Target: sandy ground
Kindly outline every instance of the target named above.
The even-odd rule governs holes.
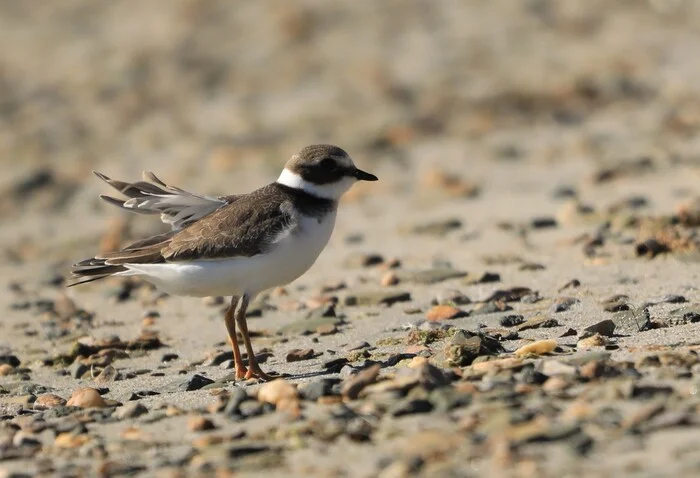
[[[697,324],[687,315],[699,304],[697,248],[700,100],[698,4],[691,1],[579,1],[304,2],[119,1],[101,4],[77,0],[51,4],[17,1],[0,4],[0,195],[1,291],[0,353],[20,359],[0,375],[0,476],[40,472],[48,476],[222,474],[289,476],[696,476],[700,468],[695,440],[700,416]],[[303,399],[299,416],[276,412],[236,421],[214,408],[223,390],[170,391],[167,385],[197,373],[219,381],[233,371],[205,363],[208,356],[227,350],[221,308],[192,298],[164,297],[144,285],[119,301],[120,281],[107,281],[65,291],[59,282],[72,262],[164,228],[155,218],[128,217],[96,198],[108,188],[89,174],[92,168],[128,181],[151,169],[168,183],[201,193],[240,193],[274,180],[287,157],[305,144],[330,141],[347,149],[359,166],[378,175],[381,182],[358,186],[344,199],[331,242],[309,273],[268,299],[262,316],[248,319],[258,348],[272,351],[265,365],[298,386],[338,375],[345,380],[369,363],[403,352],[406,360],[381,368],[388,382],[418,354],[443,371],[446,337],[420,350],[406,341],[411,329],[424,330],[431,301],[455,288],[472,301],[458,307],[470,315],[438,323],[471,331],[498,327],[505,314],[554,317],[557,326],[524,330],[502,343],[501,359],[534,340],[556,339],[559,349],[545,357],[525,357],[537,367],[584,353],[583,329],[611,318],[617,326],[590,350],[610,353],[601,366],[636,373],[600,374],[590,381],[579,368],[567,384],[529,391],[516,375],[468,378],[470,365],[460,366],[458,384],[475,384],[473,403],[469,407],[390,418],[372,410],[382,399],[369,395],[346,405],[373,427],[366,442],[346,431],[327,439],[320,432],[331,408]],[[138,399],[150,412],[140,418],[83,418],[87,440],[63,446],[54,442],[60,431],[32,405],[41,391],[21,387],[34,383],[67,400],[78,387],[99,387],[106,398],[126,405],[139,390],[160,393]],[[74,364],[57,362],[79,340],[91,344],[117,336],[127,342],[146,332],[157,334],[165,347],[122,354],[110,363],[124,378],[104,383],[73,375]],[[333,333],[303,335],[282,327],[303,322],[317,297],[338,297],[337,315],[345,319]],[[477,314],[495,291],[527,286],[531,297],[508,302],[512,311]],[[370,292],[410,292],[410,301],[391,305],[350,306],[344,297]],[[401,274],[449,268],[463,272],[454,278],[426,285]],[[546,433],[521,440],[521,421],[549,430],[572,423],[579,427],[573,437]],[[641,396],[614,391],[623,375],[637,387],[671,388]],[[605,300],[620,294],[634,317],[604,311]],[[216,429],[195,431],[187,423],[192,414],[209,416]],[[502,380],[525,398],[486,397]],[[308,361],[286,362],[289,350],[312,348],[317,356]],[[500,281],[472,284],[462,278],[483,271],[498,273]],[[345,356],[351,364],[338,374],[325,371],[324,363]],[[500,417],[504,409],[524,417],[487,426],[489,414]],[[652,237],[663,252],[647,255],[637,246]],[[69,300],[92,319],[55,310]],[[382,264],[367,267],[354,264],[367,254],[381,255]],[[223,394],[240,385],[253,397],[261,385],[227,382]],[[611,410],[621,417],[613,426],[594,422]],[[374,348],[364,357],[349,349],[365,340]],[[650,304],[648,326],[639,326],[644,304]],[[267,447],[260,454],[244,450],[250,442]],[[593,443],[583,451],[576,440],[585,435]],[[576,415],[570,408],[583,403],[591,408]],[[29,424],[41,419],[49,424],[44,431]],[[394,272],[399,284],[380,285]],[[684,363],[666,357],[670,353],[684,354]],[[562,288],[575,278],[580,286]],[[322,289],[342,282],[341,290]],[[180,412],[164,413],[168,404]]]

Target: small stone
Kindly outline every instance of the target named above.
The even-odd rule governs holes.
[[[180,355],[173,353],[169,353],[162,355],[161,360],[162,363],[167,363],[178,359]]]
[[[436,298],[435,296],[434,304],[439,305],[451,305],[456,306],[470,304],[472,301],[458,290],[454,289],[446,289],[437,293]]]
[[[90,439],[89,435],[83,434],[78,434],[68,432],[64,433],[61,433],[57,435],[54,441],[54,446],[58,448],[64,448],[68,449],[73,448],[77,448],[81,447],[87,443]]]
[[[556,349],[557,345],[556,341],[551,339],[547,339],[534,342],[523,346],[518,349],[514,352],[516,356],[523,356],[531,354],[536,355],[542,355],[547,354],[552,352]]]
[[[326,324],[322,324],[317,327],[315,331],[317,333],[322,336],[335,334],[338,330],[335,324],[327,323]]]
[[[286,356],[286,362],[294,362],[308,360],[314,358],[315,353],[313,349],[309,348],[310,349],[294,349],[289,351]]]
[[[347,268],[363,268],[377,265],[383,263],[384,259],[381,255],[377,254],[370,254],[358,252],[350,255],[343,261],[343,266]]]
[[[559,338],[569,337],[571,336],[575,336],[579,333],[574,329],[572,328],[568,328],[566,331],[559,335]]]
[[[192,432],[206,431],[211,430],[216,428],[212,420],[208,418],[199,415],[188,417],[187,425],[187,429]]]
[[[347,295],[344,299],[344,305],[349,306],[363,306],[392,305],[398,302],[411,301],[411,294],[405,291],[381,290],[377,291],[356,292],[356,293]]]
[[[169,392],[187,391],[191,391],[198,390],[209,384],[214,383],[214,380],[199,374],[195,374],[181,382],[180,380],[171,383],[165,387],[164,391]]]
[[[463,271],[458,270],[447,267],[440,267],[436,268],[421,270],[400,270],[396,271],[398,279],[403,283],[426,285],[436,284],[447,280],[464,277],[467,273]]]
[[[514,327],[519,325],[525,322],[524,316],[517,314],[510,314],[512,315],[507,315],[500,318],[499,322],[501,326],[506,327]]]
[[[299,389],[300,394],[305,400],[314,401],[318,401],[321,397],[333,395],[333,389],[335,385],[339,383],[338,379],[323,378],[318,380],[301,385]]]
[[[119,373],[112,365],[107,365],[98,375],[94,380],[97,384],[106,384],[115,381],[119,377]]]
[[[499,274],[494,272],[482,271],[477,271],[473,272],[468,272],[462,280],[462,284],[469,285],[480,284],[484,283],[499,282],[501,279]]]
[[[571,307],[579,302],[579,300],[575,298],[569,297],[562,297],[555,299],[552,305],[552,311],[555,313],[563,312],[569,310]]]
[[[518,270],[523,271],[536,271],[545,270],[546,268],[544,265],[537,263],[528,262],[528,263],[521,264],[518,268]]]
[[[14,374],[16,369],[10,365],[8,364],[0,364],[0,376],[6,376]]]
[[[433,405],[428,399],[413,399],[407,398],[401,401],[400,401],[389,408],[388,413],[393,416],[396,417],[412,414],[421,413],[427,413],[433,410]]]
[[[570,387],[570,382],[566,379],[561,376],[554,376],[547,379],[542,386],[542,389],[546,392],[560,392]]]
[[[296,387],[286,380],[280,378],[264,384],[259,389],[257,397],[260,402],[269,403],[277,406],[285,400],[294,399],[298,399],[298,393]]]
[[[33,407],[36,410],[45,410],[61,406],[61,407],[66,405],[66,400],[59,396],[54,394],[50,394],[46,393],[38,396],[34,402]]]
[[[142,404],[136,401],[131,401],[116,409],[112,416],[120,420],[127,419],[136,418],[140,416],[148,413],[148,408]]]
[[[446,235],[450,232],[462,228],[462,222],[458,219],[448,218],[450,219],[434,221],[412,225],[404,225],[399,227],[399,233],[404,234],[427,235],[438,237],[442,237]]]
[[[556,360],[545,360],[541,362],[539,368],[539,372],[549,377],[559,375],[572,376],[576,375],[577,370],[574,366],[566,364]]]
[[[379,372],[381,367],[378,363],[362,370],[342,383],[341,390],[341,394],[345,397],[352,400],[356,399],[364,388],[374,383],[379,375]]]
[[[556,228],[558,224],[556,218],[551,217],[542,217],[538,218],[531,219],[530,226],[533,229]]]
[[[496,301],[494,302],[487,302],[478,304],[471,310],[470,315],[481,315],[502,312],[513,310],[513,308],[505,302],[501,301]]]
[[[349,351],[355,351],[365,349],[370,347],[371,346],[368,342],[364,341],[348,346],[347,349]]]
[[[555,327],[559,325],[558,320],[550,318],[543,315],[536,315],[518,326],[517,327],[517,331],[522,331],[532,329],[544,328]]]
[[[105,401],[96,389],[87,387],[83,388],[79,388],[73,392],[66,405],[84,408],[102,408],[108,406]]]
[[[577,349],[582,350],[586,350],[595,347],[599,347],[608,345],[609,341],[603,336],[599,334],[595,334],[595,335],[582,339],[577,342]]]
[[[91,369],[86,365],[79,362],[75,362],[69,367],[70,376],[75,379],[79,379]]]
[[[394,271],[389,271],[384,274],[381,278],[379,283],[383,287],[388,287],[396,285],[401,282],[398,276]]]
[[[447,305],[437,305],[428,310],[426,314],[426,320],[433,322],[454,319],[468,315],[467,313],[453,306]]]
[[[505,351],[497,339],[483,334],[475,334],[471,332],[463,330],[458,330],[452,337],[445,348],[446,362],[451,366],[466,366],[471,364],[477,357],[485,355],[496,355]]]
[[[504,302],[519,301],[524,297],[536,293],[530,289],[526,287],[514,287],[509,289],[501,290],[500,289],[495,291],[487,298],[482,301],[484,302]]]
[[[242,387],[235,386],[230,390],[230,395],[227,400],[223,410],[224,414],[231,416],[238,414],[240,405],[245,401],[248,400],[248,396],[246,392]]]
[[[572,279],[566,283],[558,289],[558,292],[562,292],[562,291],[573,288],[578,288],[581,284],[581,282],[577,279]]]
[[[611,337],[615,331],[616,325],[614,321],[609,319],[606,319],[585,328],[582,332],[580,338],[584,338],[589,337],[593,335],[598,334],[608,337]]]

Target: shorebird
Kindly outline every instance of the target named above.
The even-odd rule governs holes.
[[[270,379],[257,362],[247,329],[246,312],[249,303],[262,291],[294,281],[310,268],[326,245],[334,228],[339,199],[356,181],[376,181],[378,177],[357,168],[348,154],[339,147],[331,145],[312,145],[303,148],[289,160],[276,181],[247,194],[214,197],[195,194],[166,184],[149,172],[144,172],[144,180],[132,183],[113,180],[95,171],[97,176],[129,199],[123,200],[101,195],[102,199],[127,211],[143,214],[159,214],[162,221],[172,227],[171,231],[135,242],[118,251],[83,260],[72,267],[72,286],[112,276],[142,278],[169,294],[185,296],[232,296],[224,318],[234,357],[236,379]],[[240,329],[248,360],[247,366],[243,361],[236,334],[236,323]]]

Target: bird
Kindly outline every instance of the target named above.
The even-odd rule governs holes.
[[[287,161],[277,180],[249,193],[224,196],[210,196],[191,193],[163,182],[151,172],[144,172],[142,181],[132,183],[115,180],[95,171],[96,176],[128,198],[120,199],[105,195],[99,196],[106,202],[133,213],[160,215],[160,220],[171,227],[170,231],[134,242],[117,251],[106,253],[80,261],[72,266],[69,287],[112,276],[141,278],[167,293],[180,296],[232,296],[223,318],[234,357],[236,379],[270,380],[271,376],[263,371],[255,357],[246,322],[246,311],[251,301],[263,291],[290,283],[305,273],[314,263],[330,239],[335,223],[340,198],[358,181],[378,181],[377,176],[357,168],[351,157],[342,148],[327,144],[305,146]],[[239,328],[247,355],[247,365],[243,362],[235,326]]]

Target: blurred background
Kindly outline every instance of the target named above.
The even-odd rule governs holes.
[[[305,144],[330,141],[346,149],[361,166],[378,174],[384,181],[371,193],[377,207],[396,193],[411,198],[438,184],[453,197],[470,197],[478,191],[517,187],[508,175],[547,174],[553,171],[574,183],[611,161],[646,158],[660,165],[697,163],[700,144],[696,134],[700,119],[700,3],[690,0],[489,0],[283,1],[167,0],[61,1],[7,0],[0,3],[0,239],[4,243],[3,259],[15,264],[38,258],[75,258],[77,233],[101,233],[109,222],[96,195],[108,189],[89,175],[94,168],[119,179],[136,180],[144,169],[153,170],[165,181],[196,192],[227,193],[248,190],[274,179],[287,158]]]

